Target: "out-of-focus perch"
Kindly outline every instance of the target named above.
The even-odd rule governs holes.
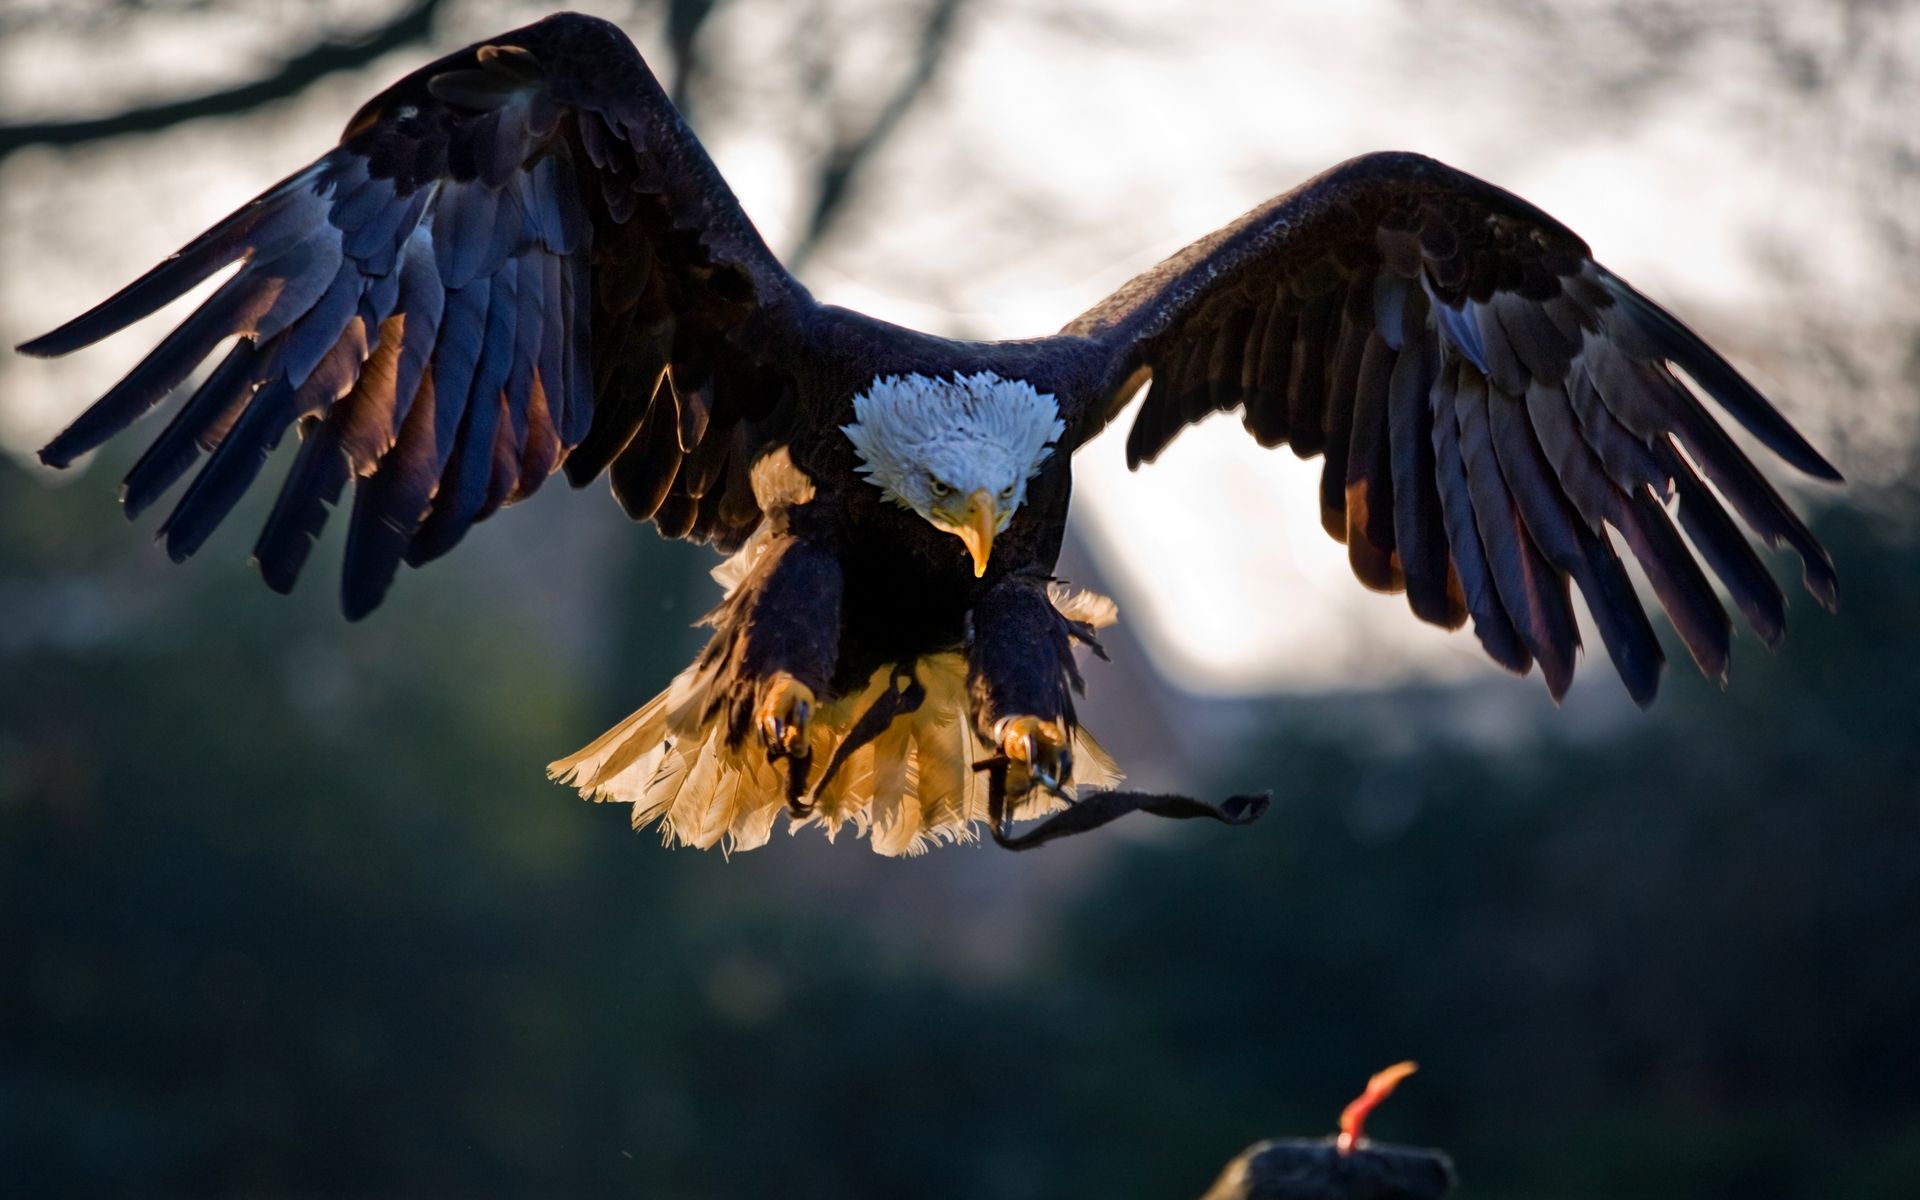
[[[1339,1132],[1335,1138],[1272,1140],[1255,1144],[1230,1163],[1203,1200],[1439,1200],[1452,1191],[1455,1179],[1451,1161],[1439,1151],[1373,1144],[1363,1138],[1366,1119],[1417,1067],[1413,1061],[1402,1061],[1373,1074],[1362,1093],[1345,1107],[1339,1117]]]
[[[1202,1200],[1440,1200],[1451,1192],[1456,1178],[1451,1160],[1440,1151],[1368,1143],[1343,1154],[1332,1138],[1272,1140],[1255,1144],[1228,1165]]]

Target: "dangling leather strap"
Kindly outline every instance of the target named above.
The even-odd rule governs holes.
[[[1169,819],[1211,819],[1230,826],[1245,826],[1259,819],[1270,806],[1271,793],[1233,795],[1217,805],[1183,795],[1125,791],[1083,791],[1072,804],[1021,835],[1011,834],[1006,781],[1010,760],[1000,756],[975,765],[975,770],[986,772],[989,782],[989,827],[996,842],[1007,850],[1029,850],[1066,836],[1088,832],[1136,811]]]

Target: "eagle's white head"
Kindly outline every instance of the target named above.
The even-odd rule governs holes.
[[[1025,498],[1028,481],[1037,474],[1065,429],[1055,399],[1024,382],[982,372],[946,380],[917,375],[879,377],[854,400],[855,422],[842,427],[862,460],[861,472],[889,499],[916,512],[933,525],[962,539],[973,559],[976,576],[984,574],[994,536],[1004,530]]]

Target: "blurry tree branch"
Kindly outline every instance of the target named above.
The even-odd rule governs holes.
[[[33,146],[70,146],[125,134],[155,132],[198,118],[243,113],[259,105],[294,96],[328,75],[358,68],[389,52],[426,38],[443,0],[415,0],[384,25],[357,39],[321,42],[283,61],[267,76],[234,87],[184,99],[166,101],[97,118],[35,122],[0,127],[0,161],[22,148]]]
[[[1561,137],[1582,139],[1650,127],[1675,103],[1712,104],[1744,156],[1820,182],[1829,211],[1793,229],[1774,228],[1753,243],[1751,254],[1797,304],[1774,333],[1727,347],[1752,357],[1808,394],[1825,394],[1848,407],[1827,436],[1850,477],[1891,477],[1906,469],[1905,446],[1920,435],[1912,397],[1920,366],[1920,232],[1920,126],[1911,118],[1920,102],[1920,17],[1912,5],[1876,0],[1834,0],[1821,6],[1782,0],[1477,0],[1465,6],[1401,0],[1417,20],[1423,47],[1440,59],[1472,62],[1494,57],[1519,65],[1537,100],[1563,110]],[[1850,266],[1848,231],[1858,229],[1872,260]],[[1834,288],[1850,269],[1871,282]]]
[[[704,64],[695,49],[696,38],[717,4],[719,0],[665,0],[665,35],[671,59],[672,74],[668,88],[670,99],[684,116],[689,112],[692,87]]]
[[[443,0],[412,0],[383,25],[361,36],[319,42],[280,61],[260,78],[215,91],[88,118],[35,121],[0,126],[0,162],[23,148],[74,146],[127,134],[159,132],[199,118],[232,115],[296,95],[329,75],[358,68],[390,52],[427,39]],[[869,118],[837,118],[829,144],[803,169],[815,193],[800,238],[789,256],[796,270],[819,247],[848,208],[860,173],[923,97],[949,55],[953,31],[965,0],[925,0],[912,26],[911,47],[903,47],[904,72]],[[696,42],[723,0],[662,0],[660,7],[669,58],[667,86],[672,100],[685,112],[695,98],[699,80],[714,66]],[[806,72],[820,99],[845,111],[867,99],[864,88],[831,86],[839,39],[828,37],[816,50],[821,59]]]
[[[879,111],[862,130],[839,129],[818,168],[816,197],[802,238],[787,256],[790,266],[797,271],[828,234],[845,207],[857,174],[897,129],[905,116],[923,95],[948,57],[955,20],[965,0],[933,0],[921,23],[913,64]]]

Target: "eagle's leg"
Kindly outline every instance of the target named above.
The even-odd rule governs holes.
[[[976,604],[969,619],[968,680],[973,723],[980,736],[998,749],[1006,761],[1009,805],[1037,785],[1058,795],[1071,780],[1073,765],[1071,747],[1075,722],[1070,689],[1079,679],[1071,657],[1070,626],[1049,601],[1044,578],[1016,574],[995,585]]]
[[[729,739],[736,745],[751,732],[760,738],[770,761],[787,760],[790,802],[797,810],[806,791],[812,756],[808,736],[810,716],[828,690],[837,657],[843,577],[837,558],[808,540],[790,534],[771,545],[746,581],[733,593],[718,620],[719,630],[709,651],[724,654]]]

